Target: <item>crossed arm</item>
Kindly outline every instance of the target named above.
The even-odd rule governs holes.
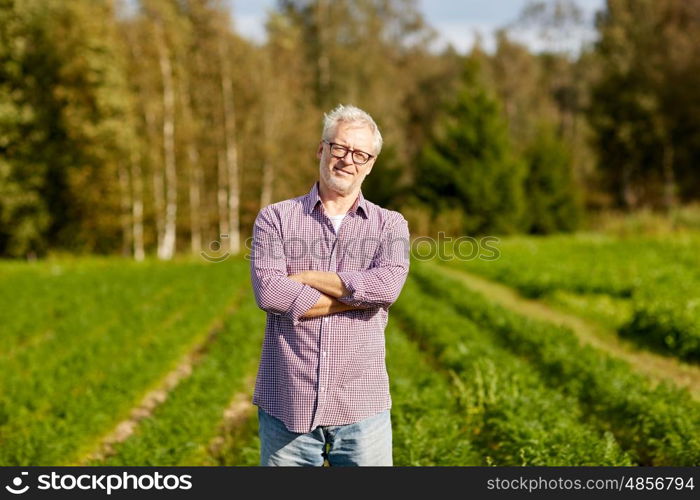
[[[388,307],[397,299],[408,272],[408,229],[406,221],[399,215],[383,232],[380,247],[370,269],[358,271],[330,272],[308,270],[291,276],[287,276],[283,245],[278,230],[279,217],[267,206],[259,214],[255,222],[251,266],[251,274],[256,300],[260,308],[272,314],[285,315],[296,324],[301,318],[311,318],[354,309]]]
[[[301,318],[311,318],[335,313],[353,309],[363,309],[371,306],[362,305],[354,306],[341,302],[339,298],[347,296],[350,292],[345,286],[337,273],[310,270],[289,276],[289,279],[307,285],[321,292],[319,299],[306,313],[302,314]]]

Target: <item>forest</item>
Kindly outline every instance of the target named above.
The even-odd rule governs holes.
[[[575,53],[560,48],[570,26],[583,21],[574,0],[530,1],[511,24],[498,31],[495,50],[487,52],[479,42],[467,53],[435,48],[436,33],[413,0],[281,0],[267,13],[264,42],[249,41],[236,31],[236,10],[222,0],[0,0],[0,257],[34,259],[55,253],[124,255],[142,261],[148,254],[167,261],[177,254],[198,253],[225,239],[231,253],[239,253],[261,206],[306,193],[319,173],[314,153],[320,137],[323,114],[339,103],[352,103],[372,113],[385,137],[385,147],[362,191],[368,199],[404,214],[414,235],[548,234],[581,230],[599,214],[647,211],[668,216],[699,203],[700,185],[700,2],[680,0],[608,0],[595,19],[596,40]],[[549,42],[546,50],[534,52],[511,34],[521,26],[534,26]]]
[[[361,189],[367,199],[404,215],[413,238],[409,275],[385,325],[384,352],[390,383],[394,465],[403,466],[700,466],[700,73],[700,0],[607,0],[593,21],[574,0],[529,0],[492,39],[477,41],[469,51],[437,43],[442,33],[428,22],[418,0],[278,0],[266,14],[264,39],[247,39],[240,29],[242,16],[230,0],[0,0],[0,466],[252,466],[259,463],[260,443],[253,394],[268,317],[254,297],[247,249],[254,220],[262,206],[308,193],[320,170],[316,156],[324,115],[340,103],[357,105],[372,114],[382,132],[385,147]],[[639,489],[641,476],[665,480],[664,490],[692,490],[694,478],[647,468],[622,471],[624,489]],[[590,41],[573,50],[570,38],[581,28],[592,29]],[[541,43],[523,41],[522,32],[534,33]],[[346,390],[341,377],[326,392]],[[340,326],[333,336],[359,333]],[[369,345],[357,334],[357,353]]]

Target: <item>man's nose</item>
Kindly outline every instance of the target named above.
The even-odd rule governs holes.
[[[354,163],[353,156],[353,152],[349,150],[347,152],[341,159],[342,162],[347,165],[350,165]]]

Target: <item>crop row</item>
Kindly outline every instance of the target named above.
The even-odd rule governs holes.
[[[632,314],[630,320],[621,326],[618,330],[621,336],[628,338],[638,343],[667,354],[674,355],[682,359],[696,363],[700,362],[700,283],[689,283],[679,276],[678,284],[661,286],[654,289],[642,289],[637,292],[632,302]]]
[[[407,332],[400,328],[394,318],[395,314],[393,307],[391,317],[386,329],[387,363],[391,384],[393,441],[394,445],[394,464],[398,466],[435,466],[480,465],[482,453],[475,449],[471,440],[472,431],[460,415],[467,413],[462,401],[459,385],[453,384],[453,375],[436,367],[431,358],[417,343],[410,340]]]
[[[661,384],[653,388],[647,379],[632,371],[630,366],[588,346],[581,346],[572,332],[562,327],[525,318],[490,302],[480,295],[466,288],[462,282],[439,272],[429,265],[416,265],[411,272],[425,289],[450,304],[462,315],[482,327],[492,331],[503,346],[536,367],[543,379],[551,386],[578,400],[588,419],[603,428],[612,431],[623,447],[634,452],[634,461],[647,465],[700,465],[700,406],[690,398],[688,392]]]
[[[24,271],[7,272],[8,263],[2,262],[0,277],[0,323],[2,330],[0,337],[0,357],[6,359],[27,350],[35,351],[46,343],[53,350],[56,344],[72,341],[76,335],[88,334],[96,327],[120,321],[122,311],[129,311],[138,306],[147,307],[171,293],[176,285],[186,286],[187,274],[178,266],[168,266],[155,262],[134,263],[103,259],[102,261],[88,261],[80,266],[63,263],[26,264]]]
[[[108,264],[65,274],[65,280],[53,283],[66,297],[75,296],[70,309],[62,310],[60,303],[53,309],[63,311],[50,326],[52,334],[43,341],[26,348],[8,347],[0,355],[0,441],[0,465],[52,465],[71,461],[96,439],[124,418],[141,397],[169,371],[184,354],[203,341],[216,322],[237,299],[245,269],[243,264],[218,266],[189,263],[154,265],[135,271],[124,263]]]
[[[620,335],[647,347],[690,361],[700,361],[700,269],[696,263],[700,242],[693,238],[666,241],[643,239],[617,240],[604,237],[560,236],[545,239],[515,238],[501,241],[499,247],[500,255],[497,260],[488,261],[477,259],[467,262],[451,260],[449,265],[475,272],[515,287],[525,295],[535,297],[555,294],[560,291],[577,293],[585,301],[593,294],[607,294],[619,304],[622,297],[631,299],[629,306],[623,303],[616,316],[629,318],[624,323],[615,325]]]
[[[414,280],[410,279],[405,286],[401,298],[391,311],[418,340],[427,352],[431,353],[444,369],[454,373],[454,381],[459,391],[462,409],[458,412],[445,418],[448,422],[457,421],[468,430],[467,437],[481,456],[483,465],[631,465],[631,459],[617,444],[612,434],[606,433],[585,422],[577,400],[547,385],[539,372],[526,362],[499,345],[490,330],[457,313],[451,305],[422,291]]]
[[[462,410],[458,387],[451,382],[452,378],[447,372],[437,370],[424,351],[403,332],[392,318],[386,328],[387,365],[391,382],[393,446],[394,464],[398,466],[435,466],[478,465],[483,462],[481,455],[474,449],[470,440],[471,432],[462,419],[457,416]],[[218,453],[202,464],[207,465],[240,466],[256,466],[259,460],[259,442],[257,434],[257,413],[253,412],[250,418],[229,430]],[[198,465],[201,461],[194,461],[192,465]]]
[[[700,271],[697,265],[697,255],[700,242],[697,238],[659,240],[646,238],[628,239],[623,240],[599,235],[567,235],[544,238],[528,237],[514,237],[500,240],[495,246],[498,250],[497,259],[478,258],[467,260],[447,257],[446,262],[456,266],[491,278],[513,286],[527,296],[537,297],[555,290],[565,290],[578,293],[602,293],[622,297],[630,297],[638,288],[676,283],[679,276],[694,280],[700,279]],[[459,254],[454,247],[448,245],[444,251],[448,257]]]
[[[217,459],[210,446],[213,440],[227,429],[221,425],[224,412],[235,396],[244,393],[243,400],[249,399],[246,385],[254,374],[265,325],[265,315],[257,307],[251,294],[247,293],[235,313],[226,320],[222,329],[207,348],[189,376],[181,381],[168,395],[166,401],[157,407],[150,417],[141,421],[135,433],[125,441],[114,447],[114,454],[104,460],[96,461],[90,465],[125,466],[129,465],[160,466],[195,465],[217,465]],[[228,447],[240,445],[229,442]]]
[[[124,466],[129,465],[256,465],[259,451],[257,443],[257,413],[252,411],[244,421],[227,430],[221,424],[222,413],[236,391],[243,391],[257,363],[264,324],[264,314],[257,309],[251,295],[246,297],[189,376],[170,392],[165,402],[157,407],[152,416],[140,422],[135,433],[122,443],[114,446],[114,454],[105,459],[93,461],[90,465]],[[481,455],[476,453],[469,440],[471,432],[460,418],[454,418],[461,408],[459,391],[445,374],[435,370],[426,359],[425,355],[392,321],[387,328],[388,367],[391,374],[393,406],[394,453],[396,465],[477,465],[482,463]],[[222,441],[215,452],[209,446],[217,436]]]

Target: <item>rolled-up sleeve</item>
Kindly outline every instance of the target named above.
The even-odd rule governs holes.
[[[395,212],[395,217],[388,222],[382,233],[379,246],[370,268],[366,270],[354,271],[343,271],[337,273],[344,285],[349,291],[348,295],[337,299],[346,304],[357,307],[382,307],[387,308],[396,301],[406,280],[409,268],[409,259],[410,247],[408,225],[406,220],[399,214]]]
[[[289,279],[287,275],[286,258],[281,233],[279,219],[269,206],[260,211],[255,221],[251,257],[251,276],[253,289],[256,301],[259,307],[268,313],[287,316],[296,324],[300,319],[320,298],[321,292],[311,287]]]

